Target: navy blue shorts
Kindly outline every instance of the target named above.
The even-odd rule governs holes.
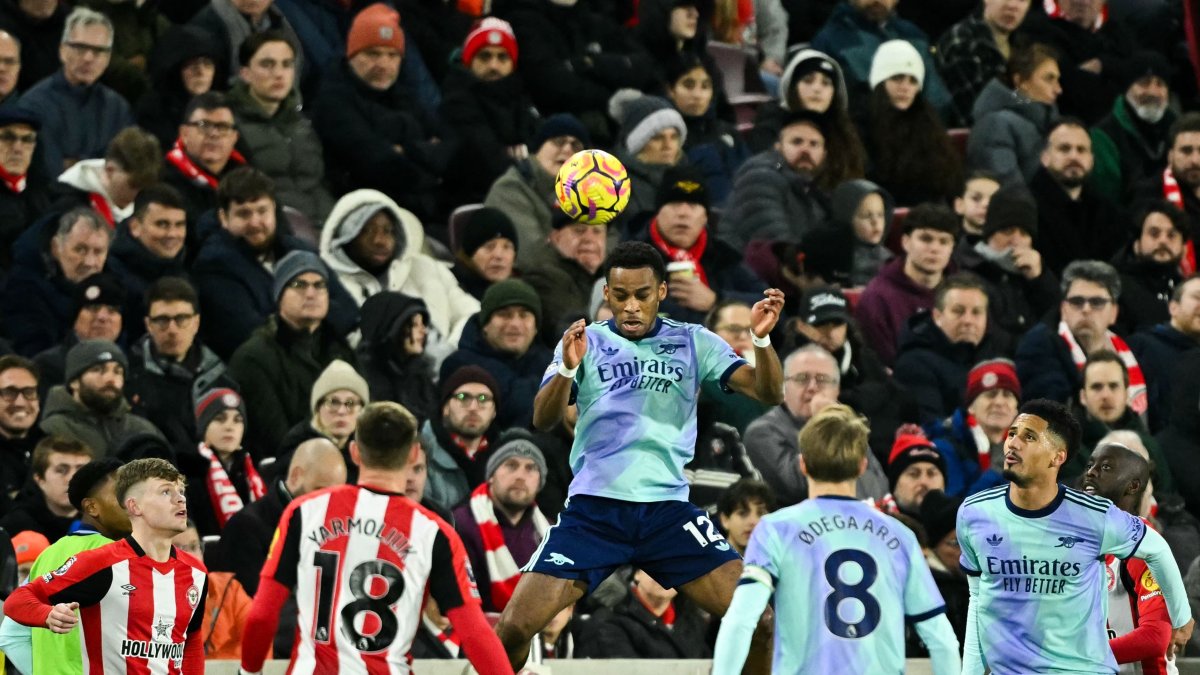
[[[622,565],[630,564],[646,572],[665,588],[676,588],[701,577],[731,560],[740,559],[703,510],[687,502],[673,501],[641,503],[577,494],[569,498],[555,525],[550,528],[545,539],[522,571],[540,573],[559,578],[586,581],[590,591]]]

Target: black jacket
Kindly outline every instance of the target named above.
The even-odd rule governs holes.
[[[56,516],[49,510],[43,494],[40,489],[34,488],[23,492],[13,504],[13,508],[0,520],[0,527],[6,532],[19,533],[28,529],[43,534],[52,544],[70,531],[77,518]]]
[[[1165,428],[1170,417],[1171,388],[1180,362],[1184,355],[1200,348],[1200,342],[1177,330],[1167,321],[1133,335],[1128,342],[1146,379],[1148,402],[1148,426],[1152,433],[1160,432]]]
[[[969,271],[983,279],[986,285],[988,300],[988,329],[998,340],[997,348],[1010,355],[1019,338],[1057,305],[1060,293],[1058,277],[1044,263],[1041,275],[1032,280],[980,255],[973,244],[962,238],[956,248],[953,260],[962,271]]]
[[[704,638],[708,625],[708,621],[681,596],[675,599],[676,616],[673,626],[669,628],[657,617],[650,613],[631,592],[626,601],[611,609],[606,607],[598,610],[581,627],[577,656],[581,658],[700,659],[710,657],[711,651]]]
[[[59,51],[67,15],[71,7],[65,3],[58,3],[51,16],[44,20],[32,19],[19,8],[19,0],[4,0],[0,5],[0,28],[10,33],[21,42],[21,66],[17,87],[19,91],[26,91],[39,81],[59,70],[61,66]]]
[[[22,490],[27,484],[32,487],[32,474],[31,455],[34,448],[45,435],[35,424],[23,438],[8,438],[0,437],[0,514],[7,513]]]
[[[226,364],[197,339],[181,363],[166,359],[157,353],[149,336],[145,336],[130,349],[128,370],[126,374],[125,393],[134,413],[148,419],[162,432],[179,457],[196,456],[196,443],[202,439],[196,427],[195,414],[195,403],[208,390],[217,387],[237,388],[237,384],[226,373]]]
[[[1121,211],[1114,203],[1085,183],[1079,200],[1075,201],[1057,184],[1044,167],[1039,167],[1030,182],[1029,188],[1036,201],[1038,213],[1038,231],[1034,239],[1034,247],[1043,255],[1043,266],[1058,276],[1069,262],[1079,259],[1110,260],[1128,239],[1128,234]]]
[[[986,334],[978,346],[963,342],[952,343],[946,334],[933,321],[932,312],[923,312],[911,317],[900,341],[894,371],[896,380],[913,392],[919,405],[923,422],[932,422],[946,418],[964,404],[963,397],[968,373],[977,362],[997,356],[990,336]]]
[[[194,58],[205,57],[213,60],[216,67],[213,80],[215,89],[222,90],[227,79],[226,55],[219,47],[216,38],[198,26],[174,26],[159,40],[148,60],[152,87],[139,101],[135,113],[139,125],[157,137],[165,153],[170,149],[178,137],[178,128],[183,119],[184,110],[191,97],[184,87],[181,76],[182,66]],[[183,0],[172,0],[172,5]]]
[[[404,406],[422,422],[441,415],[432,360],[424,355],[407,355],[401,346],[404,337],[401,333],[408,320],[417,313],[423,313],[428,323],[428,313],[424,301],[392,291],[383,291],[367,299],[361,308],[361,340],[356,351],[360,366],[360,372],[367,381],[372,400],[394,401]]]
[[[1022,400],[1045,398],[1066,403],[1074,399],[1082,385],[1082,376],[1072,357],[1064,340],[1057,334],[1058,318],[1056,313],[1052,323],[1042,322],[1030,329],[1018,344],[1014,359],[1019,379],[1022,385]]]
[[[1200,456],[1200,415],[1196,414],[1200,401],[1200,350],[1193,350],[1178,358],[1174,371],[1175,375],[1171,383],[1170,402],[1170,417],[1167,427],[1155,437],[1161,447],[1175,482],[1175,488],[1185,501],[1187,510],[1195,517],[1200,517],[1200,471],[1196,471],[1196,458]]]
[[[49,183],[41,174],[40,163],[35,160],[30,167],[25,190],[20,193],[13,193],[5,187],[0,187],[0,272],[11,269],[14,261],[13,248],[18,238],[51,207],[51,195]]]
[[[163,277],[169,276],[189,279],[185,262],[186,250],[182,251],[173,258],[165,259],[158,257],[130,234],[127,223],[123,223],[117,227],[117,233],[109,251],[107,265],[111,272],[118,277],[126,293],[126,301],[123,311],[124,322],[123,327],[126,336],[131,341],[141,337],[145,333],[144,322],[140,319],[145,316],[148,309],[144,302],[145,292],[152,283]]]
[[[21,355],[32,356],[59,343],[67,334],[73,322],[73,301],[76,285],[64,277],[58,264],[49,253],[50,242],[56,228],[56,218],[44,217],[29,227],[17,240],[13,247],[15,263],[0,295],[0,314],[14,350]]]
[[[1131,247],[1127,247],[1112,262],[1121,275],[1121,293],[1119,299],[1119,311],[1114,330],[1124,335],[1131,335],[1138,331],[1148,329],[1155,325],[1169,320],[1168,304],[1176,285],[1182,280],[1177,263],[1159,263],[1152,260],[1139,257],[1133,253]]]

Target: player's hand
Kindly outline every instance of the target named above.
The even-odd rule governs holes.
[[[54,605],[51,612],[46,621],[47,628],[56,633],[63,634],[69,633],[78,622],[78,618],[75,612],[80,605],[76,602],[69,603],[61,603]]]
[[[696,277],[679,277],[670,281],[668,287],[668,296],[685,307],[695,311],[708,312],[717,301],[716,293]]]
[[[761,338],[768,336],[775,326],[781,314],[784,304],[784,293],[778,289],[772,288],[764,292],[765,298],[754,304],[751,310],[751,326],[753,336]]]
[[[1195,622],[1193,618],[1187,624],[1182,627],[1172,631],[1171,641],[1167,650],[1167,658],[1173,658],[1178,654],[1182,654],[1191,637]]]
[[[587,349],[586,334],[585,335],[586,320],[580,319],[571,325],[564,333],[562,340],[562,354],[564,367],[571,369],[578,367],[581,363]]]

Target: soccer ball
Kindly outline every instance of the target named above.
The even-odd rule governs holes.
[[[625,167],[615,156],[601,150],[589,149],[578,152],[566,161],[557,174],[555,189],[560,209],[575,222],[586,224],[606,224],[622,212],[627,205],[631,191],[631,183]]]

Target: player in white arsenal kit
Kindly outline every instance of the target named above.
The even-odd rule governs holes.
[[[411,643],[420,623],[427,590],[454,627],[467,657],[480,674],[512,675],[506,654],[482,613],[480,599],[461,540],[445,521],[404,495],[410,453],[416,442],[416,419],[397,403],[381,402],[368,405],[358,419],[356,439],[350,446],[351,459],[360,467],[358,485],[342,485],[310,493],[291,502],[282,515],[243,634],[242,673],[258,673],[274,637],[279,615],[290,591],[295,591],[298,608],[299,639],[288,672],[326,675],[411,673]]]

